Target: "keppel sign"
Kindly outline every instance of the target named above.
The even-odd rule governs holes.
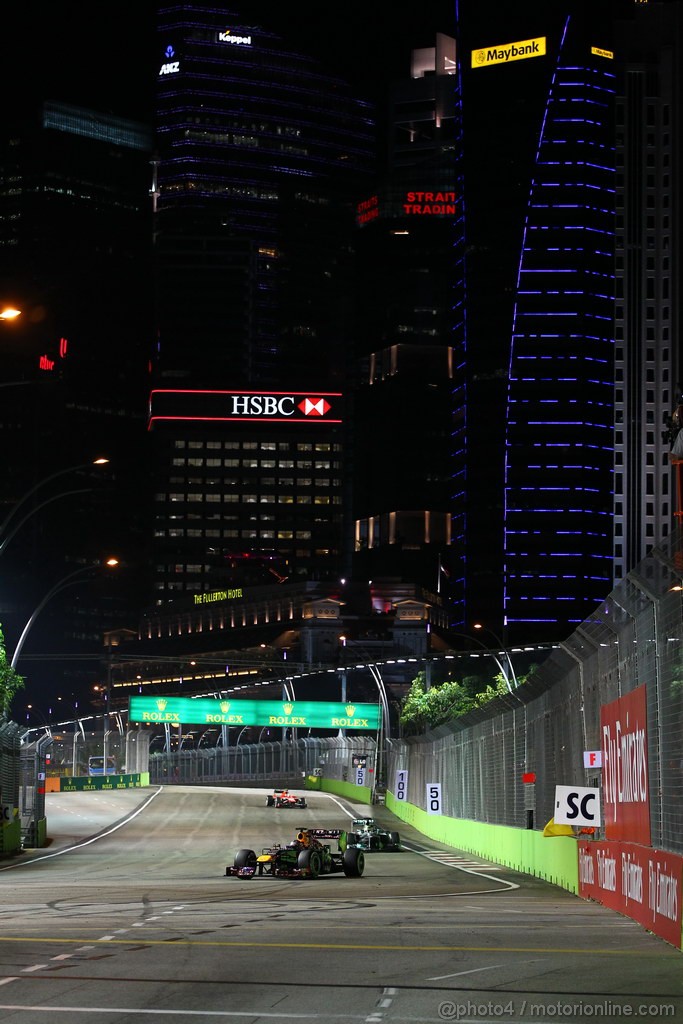
[[[179,725],[183,724],[233,726],[261,726],[298,728],[376,730],[380,722],[380,707],[374,704],[336,703],[312,701],[272,701],[241,699],[184,698],[132,696],[129,700],[129,722]]]

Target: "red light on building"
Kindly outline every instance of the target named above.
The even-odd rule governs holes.
[[[410,191],[406,193],[403,209],[404,213],[408,215],[454,215],[456,211],[456,195],[454,191]]]
[[[356,213],[356,219],[359,226],[379,217],[379,197],[375,195],[357,204]]]

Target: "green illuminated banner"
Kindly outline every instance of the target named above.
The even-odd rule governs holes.
[[[203,698],[189,698],[130,696],[129,701],[129,722],[134,723],[257,726],[304,728],[373,730],[379,728],[380,714],[379,705],[309,701],[277,701],[241,699],[236,700]]]

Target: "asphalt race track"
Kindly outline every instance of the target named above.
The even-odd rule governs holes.
[[[367,854],[365,875],[358,880],[334,873],[314,880],[225,877],[225,868],[239,848],[255,849],[292,839],[298,826],[342,828],[369,809],[323,794],[307,793],[307,809],[265,807],[268,790],[170,787],[109,794],[52,794],[48,800],[49,846],[0,864],[3,912],[0,933],[0,1020],[19,1024],[137,1022],[330,1022],[533,1021],[583,1021],[588,1017],[674,1017],[683,1013],[683,954],[629,920],[551,886],[428,840],[380,808],[373,811],[383,824],[401,832],[403,851]]]

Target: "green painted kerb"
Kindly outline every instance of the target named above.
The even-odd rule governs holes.
[[[391,812],[433,840],[477,855],[526,874],[541,878],[573,893],[578,894],[578,856],[576,840],[570,837],[543,837],[542,832],[483,823],[440,815],[431,815],[412,804],[396,800],[392,793],[386,792],[386,806]]]

